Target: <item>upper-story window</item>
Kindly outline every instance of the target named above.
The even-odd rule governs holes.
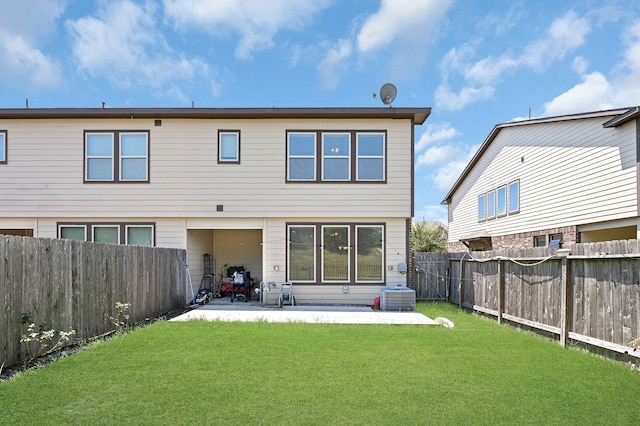
[[[361,181],[381,181],[385,180],[385,169],[384,165],[385,153],[385,141],[384,134],[380,133],[357,133],[357,179]]]
[[[287,171],[287,180],[296,181],[312,181],[316,180],[316,133],[287,133],[287,154],[288,158]]]
[[[0,130],[0,164],[6,164],[7,162],[7,131],[5,130]]]
[[[378,131],[374,132],[342,131],[287,131],[287,181],[340,182],[384,182],[386,178],[386,133]]]
[[[486,219],[486,194],[482,194],[478,196],[478,221],[482,221]]]
[[[86,131],[85,136],[85,182],[149,182],[149,132],[127,131],[106,131],[100,132]]]
[[[511,182],[508,186],[509,212],[510,213],[514,213],[520,211],[519,200],[519,181],[518,180]]]
[[[240,163],[240,130],[220,130],[218,133],[218,163]]]
[[[497,216],[503,216],[507,214],[507,210],[506,201],[507,200],[506,193],[506,186],[502,186],[497,189],[496,193],[497,211]]]
[[[324,133],[322,136],[322,149],[323,153],[322,168],[322,180],[327,181],[349,181],[351,177],[350,150],[351,145],[349,133]]]
[[[487,219],[491,219],[495,218],[496,214],[495,198],[496,192],[497,191],[493,190],[487,193]]]
[[[477,217],[480,222],[518,213],[520,208],[519,203],[519,180],[515,180],[506,185],[502,185],[495,189],[490,190],[485,193],[478,196],[477,213]]]

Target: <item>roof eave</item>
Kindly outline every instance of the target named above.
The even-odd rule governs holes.
[[[430,107],[403,107],[399,108],[379,107],[343,107],[321,108],[277,108],[272,108],[42,108],[0,109],[0,119],[13,119],[90,118],[151,118],[158,119],[162,118],[235,119],[307,118],[369,118],[392,119],[409,119],[415,124],[423,124],[432,111]]]

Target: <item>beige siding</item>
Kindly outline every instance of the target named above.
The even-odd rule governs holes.
[[[483,228],[495,236],[633,217],[637,215],[636,201],[635,122],[628,123],[618,128],[602,128],[607,117],[528,125],[503,128],[455,194],[450,205],[449,241],[457,241],[464,235]],[[477,221],[477,200],[479,195],[517,179],[520,181],[520,213],[482,222]]]
[[[409,120],[373,119],[251,119],[247,120],[185,119],[162,119],[162,126],[155,126],[153,119],[118,119],[0,120],[0,129],[8,130],[8,164],[0,166],[0,227],[34,228],[34,236],[57,238],[57,222],[113,222],[122,223],[151,222],[155,224],[156,246],[187,248],[191,281],[185,282],[196,292],[203,274],[203,255],[210,252],[216,259],[216,271],[223,263],[244,264],[255,279],[280,283],[286,280],[287,222],[342,223],[386,223],[385,275],[387,285],[406,285],[406,275],[397,272],[398,263],[407,261],[405,233],[406,220],[411,216],[412,160],[412,125]],[[286,183],[286,130],[323,130],[386,131],[386,183]],[[150,131],[150,183],[84,183],[84,131],[104,131]],[[371,304],[380,293],[380,285],[351,285],[348,293],[344,294],[342,285],[297,285],[295,291],[300,303],[332,303]],[[241,164],[217,164],[217,130],[240,130]],[[277,299],[279,288],[269,295]]]
[[[39,217],[56,217],[87,216],[182,218],[278,217],[315,215],[329,217],[339,214],[366,217],[388,216],[409,217],[411,212],[411,125],[405,120],[256,120],[204,120],[164,119],[159,127],[150,119],[114,120],[82,120],[1,120],[0,128],[8,130],[8,164],[0,167],[0,200],[0,216]],[[388,130],[387,151],[387,184],[285,184],[285,133],[287,129],[310,129]],[[83,130],[150,130],[150,183],[83,183]],[[217,129],[239,129],[241,133],[241,164],[217,164]],[[224,212],[216,212],[216,205],[223,205]]]

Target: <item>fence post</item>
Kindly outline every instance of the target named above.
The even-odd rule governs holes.
[[[460,279],[459,288],[459,308],[463,308],[464,301],[465,285],[465,278],[464,280],[465,272],[465,268],[464,257],[460,259],[461,264],[460,265],[460,274],[459,281]]]
[[[571,283],[570,274],[570,264],[567,257],[571,251],[568,249],[557,249],[557,256],[561,258],[561,299],[560,314],[561,318],[560,343],[563,347],[566,347],[567,341],[570,317],[570,287]]]
[[[505,288],[505,261],[501,259],[498,262],[498,319],[497,317],[498,323],[502,323],[502,317],[504,310]]]

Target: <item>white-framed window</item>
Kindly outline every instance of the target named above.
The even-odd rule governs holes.
[[[287,130],[287,182],[305,181],[322,183],[341,182],[386,182],[386,131],[337,131],[325,130],[321,131]]]
[[[383,226],[356,225],[356,252],[355,256],[356,264],[356,282],[379,282],[383,280],[384,272],[383,256],[384,240]]]
[[[357,159],[356,165],[357,169],[357,181],[384,181],[386,177],[384,164],[385,158],[385,138],[383,133],[357,133],[356,151]]]
[[[114,181],[114,152],[113,133],[87,133],[85,136],[86,151],[85,179],[88,181]]]
[[[5,130],[0,130],[0,164],[6,164],[7,162],[8,143],[7,140],[7,131]]]
[[[219,130],[218,135],[218,163],[240,163],[240,130]]]
[[[148,153],[147,133],[119,133],[120,151],[120,181],[148,181],[148,169],[147,165]]]
[[[507,213],[507,207],[506,203],[507,201],[506,190],[506,186],[501,186],[497,189],[496,194],[497,216],[505,216]]]
[[[59,225],[58,228],[59,238],[63,239],[78,240],[84,241],[87,240],[87,225]]]
[[[93,236],[92,241],[97,242],[109,243],[116,244],[120,244],[120,225],[93,225],[92,228],[92,234]]]
[[[289,132],[287,135],[287,180],[292,181],[316,181],[316,133],[302,132]]]
[[[495,201],[496,194],[496,190],[492,190],[487,192],[486,198],[487,208],[487,219],[492,219],[496,217],[496,199]]]
[[[287,281],[302,283],[351,284],[384,283],[384,258],[385,248],[383,224],[354,224],[342,223],[330,224],[318,223],[314,224],[287,224],[288,242],[288,260]]]
[[[508,213],[514,213],[519,212],[520,208],[519,192],[519,180],[511,182],[508,186]]]
[[[348,282],[350,275],[350,264],[349,260],[350,254],[350,238],[349,227],[344,225],[324,225],[322,228],[322,252],[321,259],[322,269],[321,278],[322,282]]]
[[[350,161],[351,155],[350,150],[351,146],[349,133],[322,133],[322,150],[323,154],[322,167],[322,180],[327,181],[349,181],[351,177],[351,166]]]
[[[291,225],[288,229],[288,240],[289,244],[288,251],[288,271],[287,275],[289,280],[297,282],[315,282],[316,260],[315,250],[316,248],[316,238],[315,231],[316,227],[313,225]]]
[[[85,182],[149,182],[149,131],[85,131]]]
[[[142,223],[116,223],[94,222],[73,223],[69,222],[60,222],[58,225],[58,238],[108,243],[150,246],[155,246],[155,224],[146,222]]]
[[[477,206],[478,210],[478,221],[482,221],[486,220],[486,194],[482,194],[478,196],[478,202]]]
[[[128,245],[154,246],[153,225],[132,225],[125,225],[126,233],[125,232],[126,239],[125,243]]]

